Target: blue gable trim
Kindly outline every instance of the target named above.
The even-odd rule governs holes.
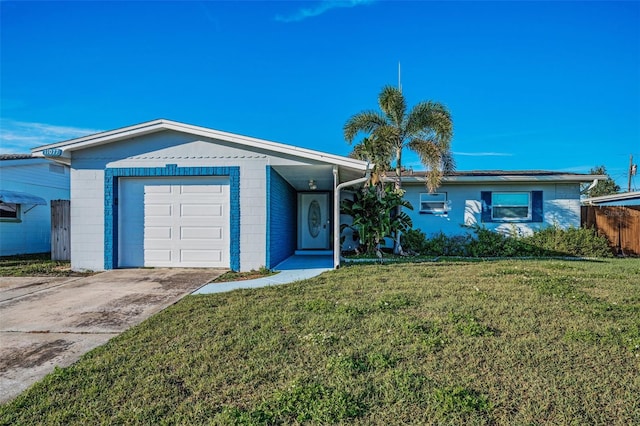
[[[272,268],[295,253],[297,234],[297,192],[287,181],[270,166],[267,166],[266,171],[266,205],[267,209],[266,216],[267,229],[266,240],[266,264],[268,268]]]
[[[179,167],[175,164],[168,164],[164,167],[142,168],[106,168],[105,173],[104,202],[105,209],[104,248],[104,267],[108,270],[117,268],[118,260],[118,207],[116,201],[118,197],[118,177],[172,177],[181,176],[185,177],[196,176],[228,176],[230,180],[230,268],[234,271],[240,271],[240,167]]]

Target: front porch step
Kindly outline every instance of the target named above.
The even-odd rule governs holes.
[[[328,256],[333,255],[333,251],[329,250],[296,250],[294,255],[330,255]]]

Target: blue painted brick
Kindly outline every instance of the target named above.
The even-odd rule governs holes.
[[[294,188],[271,167],[267,165],[267,265],[271,268],[290,256],[295,253],[297,232],[297,194]]]
[[[105,214],[104,237],[104,266],[107,270],[116,268],[118,263],[117,255],[118,235],[117,207],[113,201],[118,189],[117,182],[117,177],[158,176],[230,176],[230,229],[231,238],[230,245],[230,268],[235,271],[240,271],[240,193],[239,167],[191,167],[181,168],[174,164],[168,164],[163,168],[109,168],[105,170],[104,187]]]

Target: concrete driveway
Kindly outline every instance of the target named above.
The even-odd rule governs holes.
[[[71,365],[85,353],[179,300],[225,272],[221,269],[124,269],[104,272],[88,277],[72,277],[64,278],[36,277],[22,278],[0,277],[0,403],[7,402],[52,371],[55,366],[62,367]]]

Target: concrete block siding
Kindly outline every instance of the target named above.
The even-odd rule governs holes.
[[[447,192],[447,198],[450,202],[450,209],[446,215],[420,214],[419,210],[420,193],[428,192],[423,185],[404,185],[405,197],[413,206],[414,210],[405,210],[412,219],[414,228],[420,229],[429,236],[435,233],[442,232],[450,236],[463,234],[470,231],[463,225],[470,226],[479,225],[495,231],[508,233],[514,230],[522,234],[529,234],[536,230],[546,227],[557,225],[564,228],[580,226],[580,213],[579,184],[536,183],[526,184],[512,184],[507,185],[501,184],[490,184],[476,185],[470,184],[460,185],[446,184],[438,188],[436,192]],[[481,217],[482,208],[481,195],[482,191],[497,191],[520,192],[542,191],[543,206],[542,211],[544,221],[516,223],[482,222]]]
[[[113,209],[114,202],[110,197],[117,197],[117,184],[110,196],[104,189],[113,184],[105,170],[153,170],[158,169],[167,170],[166,176],[171,176],[171,170],[177,170],[188,175],[188,171],[210,167],[238,169],[239,189],[236,195],[231,191],[231,202],[239,202],[239,226],[241,231],[231,245],[237,247],[235,255],[239,258],[239,269],[245,271],[265,266],[269,263],[265,249],[267,245],[267,180],[264,172],[270,164],[299,164],[295,159],[270,157],[265,153],[240,149],[219,141],[171,131],[164,131],[102,146],[92,147],[73,153],[72,162],[71,185],[74,199],[71,205],[72,229],[72,268],[78,270],[102,270],[114,266],[114,258],[107,253],[117,247],[117,236],[104,218],[117,215],[117,208]],[[279,176],[275,178],[276,197],[290,198],[292,194],[284,195],[285,181]],[[273,239],[275,259],[279,259],[289,248],[287,243],[282,247]],[[294,216],[279,224],[293,224],[292,231],[295,245],[295,201],[288,210]],[[283,234],[278,230],[278,239],[291,234]],[[148,176],[158,176],[152,171]],[[280,211],[277,221],[281,221]],[[111,172],[112,178],[118,178]]]
[[[268,220],[267,235],[267,267],[272,268],[290,256],[294,254],[296,247],[297,213],[296,215],[297,198],[297,194],[294,188],[289,185],[286,180],[282,177],[269,166],[267,166],[267,204],[268,208],[267,215]]]

